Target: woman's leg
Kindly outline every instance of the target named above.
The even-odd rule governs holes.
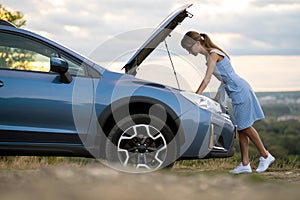
[[[259,136],[259,135],[255,129],[251,126],[247,128],[240,131],[239,130],[239,135],[244,135],[248,137],[254,144],[258,150],[260,154],[263,158],[267,158],[268,157],[268,153],[263,144]],[[248,151],[248,145],[247,147],[247,153]],[[244,160],[243,161],[244,163]]]
[[[275,161],[275,159],[271,154],[267,152],[257,132],[252,126],[251,126],[247,128],[239,131],[239,141],[241,152],[242,159],[242,163],[239,165],[234,169],[229,172],[233,174],[248,173],[252,173],[249,160],[248,151],[249,143],[249,139],[254,143],[259,152],[261,156],[260,158],[260,162],[258,167],[255,171],[259,173],[266,171],[271,164]]]
[[[249,138],[247,134],[242,131],[240,131],[238,132],[239,138],[239,143],[241,152],[242,162],[234,169],[229,171],[229,173],[235,174],[248,173],[252,173],[252,171],[249,160],[248,152],[249,142]]]
[[[239,133],[239,144],[241,153],[242,163],[244,166],[248,165],[249,161],[248,149],[249,143],[249,138],[246,134],[241,131],[237,132]]]

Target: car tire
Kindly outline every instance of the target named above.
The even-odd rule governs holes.
[[[170,128],[168,126],[164,121],[155,116],[144,114],[133,114],[135,115],[128,116],[116,123],[109,133],[105,151],[108,164],[112,167],[123,171],[132,172],[145,172],[154,171],[163,168],[171,168],[176,160],[177,152],[177,143]]]

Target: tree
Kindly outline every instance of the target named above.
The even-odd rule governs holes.
[[[15,26],[20,27],[26,25],[26,19],[25,21],[23,13],[19,11],[13,12],[9,10],[0,4],[0,19],[8,21],[14,24]]]
[[[0,64],[1,68],[9,68],[26,69],[26,60],[31,60],[35,53],[31,53],[25,50],[12,48],[3,46],[2,47],[0,43]],[[8,21],[12,23],[17,27],[20,27],[26,25],[26,21],[22,12],[18,11],[14,12],[9,10],[0,4],[0,19]]]

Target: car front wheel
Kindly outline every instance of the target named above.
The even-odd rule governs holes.
[[[120,170],[132,172],[144,172],[153,171],[162,168],[171,167],[176,159],[177,151],[177,145],[171,130],[165,122],[155,116],[143,114],[134,114],[134,115],[126,117],[118,122],[109,133],[106,145],[106,157],[109,165]]]

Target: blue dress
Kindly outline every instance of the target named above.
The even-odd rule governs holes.
[[[255,121],[259,120],[264,118],[264,114],[259,103],[257,98],[253,90],[247,81],[235,73],[235,72],[228,57],[225,54],[218,50],[215,49],[210,51],[211,54],[213,52],[219,55],[223,56],[223,60],[222,60],[216,64],[213,74],[221,83],[219,90],[220,93],[225,90],[227,94],[232,101],[233,109],[234,122],[237,126],[237,130],[242,130],[251,126],[252,126]]]

